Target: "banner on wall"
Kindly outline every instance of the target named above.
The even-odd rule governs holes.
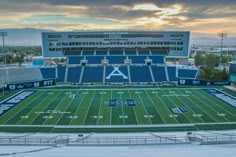
[[[32,88],[37,87],[48,86],[52,86],[56,84],[56,83],[54,79],[47,79],[49,80],[36,81],[21,83],[10,84],[6,84],[4,89],[7,90],[12,90],[21,89]]]
[[[178,81],[178,85],[200,85],[204,86],[213,85],[230,85],[230,82],[226,81],[209,81],[201,80],[189,79],[185,79],[179,78]]]

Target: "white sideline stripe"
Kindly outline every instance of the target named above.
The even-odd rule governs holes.
[[[86,90],[105,90],[103,91],[110,90],[163,90],[178,89],[187,89],[185,90],[190,89],[214,89],[212,88],[208,88],[210,87],[206,88],[201,87],[197,88],[199,87],[193,88],[171,88],[173,87],[167,88],[154,87],[152,88],[142,88],[142,85],[141,88],[107,88],[109,87],[105,88],[79,88],[81,91]],[[43,90],[47,91],[60,90],[67,91],[67,90],[69,91],[78,90],[78,88],[73,88],[75,89],[36,89],[40,91],[45,91]]]
[[[9,97],[0,102],[0,104],[14,97],[24,91],[25,90],[22,90]]]
[[[166,124],[148,125],[115,125],[0,125],[0,129],[2,127],[35,127],[45,127],[62,128],[143,128],[160,127],[178,127],[201,125],[212,125],[229,124],[236,124],[236,122],[223,122],[219,123],[200,123],[182,124]]]

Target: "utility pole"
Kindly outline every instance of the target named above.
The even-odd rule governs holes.
[[[6,66],[7,63],[5,50],[5,38],[3,37],[7,36],[7,32],[0,32],[0,36],[2,36],[2,43],[3,41],[2,48],[2,54],[4,57],[4,62]]]
[[[227,37],[227,33],[219,33],[218,36],[219,37],[221,38],[221,42],[220,53],[220,66],[222,62],[222,57],[223,43],[223,39]]]

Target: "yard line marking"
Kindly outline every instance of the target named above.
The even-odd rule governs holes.
[[[152,107],[153,105],[155,109],[160,116],[162,120],[166,125],[167,123],[166,124],[165,120],[160,113],[154,104],[154,103],[150,96],[147,92],[146,90],[144,91],[145,93],[148,97],[152,103]]]
[[[110,107],[110,125],[112,125],[112,113],[113,107]],[[111,91],[111,100],[113,98],[113,94],[111,89],[110,93]]]
[[[181,100],[178,96],[174,96],[183,103],[185,107],[186,107],[190,110],[191,110],[192,113],[196,115],[199,115],[199,113],[196,113],[196,112],[192,110],[192,108],[187,105],[183,100],[182,102],[182,98]],[[205,121],[200,117],[196,116],[203,122]],[[177,90],[174,90],[179,92],[177,93],[181,93],[181,91]],[[187,98],[189,97],[184,97]]]
[[[90,102],[89,106],[84,119],[83,121],[83,125],[86,125],[84,124],[87,118],[88,113],[89,111],[94,98],[94,96],[96,92],[95,90],[94,92]]]
[[[23,100],[19,105],[18,103],[18,107],[17,105],[16,108],[12,108],[10,111],[18,108],[17,107],[19,108],[20,110],[17,112],[16,112],[3,123],[4,124],[5,124],[12,118],[13,118],[24,109],[26,108],[24,107],[19,106],[25,102]],[[43,93],[41,94],[35,98],[30,101],[30,103],[31,103],[37,99],[45,93]],[[30,104],[28,103],[23,106],[27,106]],[[29,97],[29,98],[35,94],[38,92],[35,93]],[[30,112],[29,110],[28,114]],[[18,120],[17,124],[19,122]]]
[[[83,96],[80,102],[79,103],[79,104],[76,109],[74,113],[73,114],[74,117],[75,115],[79,110],[79,106],[80,107],[83,101],[86,96],[87,95],[83,95]],[[70,121],[69,119],[69,124],[67,125],[73,125],[71,124],[73,120],[72,118]],[[78,93],[81,92],[80,88],[78,92],[77,90]],[[73,100],[69,105],[68,108],[71,104],[72,102],[73,104]],[[79,114],[79,116],[80,116],[80,115]]]
[[[217,107],[222,109],[220,110],[223,110],[229,113],[231,116],[236,117],[236,116],[232,114],[232,113],[227,110],[225,110],[222,106],[217,103],[216,103],[212,100],[208,98],[208,100],[215,104],[217,105],[215,106],[219,106]],[[197,91],[198,93],[204,97],[207,97],[205,96],[200,92]],[[216,98],[209,94],[213,99],[214,97],[217,101],[218,99],[217,100]],[[222,102],[222,100],[220,100],[218,101]],[[216,90],[218,90],[217,88]],[[232,97],[234,97],[233,95]],[[228,94],[227,93],[227,95],[228,95]],[[223,101],[223,103],[224,103],[224,102]]]
[[[163,101],[159,96],[158,93],[155,93],[155,97],[156,96],[159,101],[160,99],[160,101],[162,105],[162,107],[163,105],[165,109],[166,107],[166,110],[171,116],[172,114],[168,108]],[[179,124],[180,124],[176,118],[174,117],[173,119]]]
[[[190,101],[203,112],[207,115],[213,120],[217,122],[218,121],[213,118],[215,117],[213,117],[208,113],[205,111],[206,110],[202,108],[201,105],[196,104],[193,100],[188,97],[186,98]],[[196,97],[194,96],[196,95],[192,94],[193,97]],[[203,120],[202,118],[203,122],[205,122],[204,118]],[[205,104],[201,102],[204,106]],[[194,92],[194,91],[193,90],[193,92]],[[197,100],[197,97],[196,98]]]
[[[48,104],[49,106],[57,97],[59,95],[63,92],[62,91],[56,95],[55,98],[54,98],[48,103],[47,104],[42,110],[43,111],[47,106],[48,108]],[[31,125],[33,125],[32,123],[36,118],[37,120],[37,117],[42,115],[38,115],[39,116],[36,116],[32,119],[30,120],[32,121],[29,121]],[[45,101],[48,97],[46,99],[45,98],[43,102],[42,100],[42,102],[37,105],[38,106],[39,104],[39,106],[44,104],[44,101]],[[36,109],[38,108],[36,108],[30,111],[30,115],[31,113],[32,112]],[[52,96],[52,95],[51,94],[51,96]]]
[[[69,102],[68,106],[66,107],[64,111],[66,112],[72,101],[73,103],[74,99],[71,99]],[[58,118],[58,119],[54,125],[58,125],[57,124],[63,116],[63,114],[61,114]],[[68,95],[64,96],[64,97],[63,101],[60,102],[59,105],[58,104],[56,108],[60,106],[60,103],[62,103],[67,96]],[[79,92],[79,89],[76,93],[77,96]],[[73,116],[74,116],[74,115],[73,114]],[[44,121],[44,123],[45,123],[45,122]]]
[[[96,124],[97,126],[99,121],[100,117],[99,119],[101,107],[102,105],[101,106],[104,94],[100,94],[102,95],[99,107],[98,116]],[[104,93],[104,92],[103,91],[103,93]]]
[[[200,92],[196,91],[196,93],[197,93],[202,97],[207,98],[208,101],[212,103],[210,104],[214,104],[217,108],[218,106],[218,109],[225,111],[224,109],[223,109],[210,99],[208,98],[199,91]],[[213,105],[208,105],[210,109],[211,108],[215,113],[216,111],[216,116],[219,112],[215,110],[214,109],[212,106]],[[230,121],[230,120],[224,117],[223,117],[226,121]],[[229,111],[228,113],[230,114]],[[210,96],[211,96],[211,95],[210,94]],[[227,111],[226,110],[226,112],[227,112]]]
[[[178,108],[178,107],[173,101],[173,100],[168,97],[167,96],[168,101],[169,99],[170,101],[173,105],[174,106]],[[190,123],[193,123],[186,115],[182,114]],[[162,90],[161,92],[165,94]],[[169,90],[170,92],[170,89]]]
[[[136,121],[138,125],[141,123],[138,121],[137,114],[133,106],[132,108],[134,112]],[[128,89],[129,97],[131,100],[131,95],[129,90]]]
[[[61,101],[60,99],[60,101],[57,105],[53,110],[57,110],[57,109],[67,97],[65,95]],[[50,119],[45,119],[45,120],[42,125],[46,124],[44,123],[46,122]],[[51,116],[53,113],[52,112],[48,115]],[[53,124],[56,125],[56,124],[57,123]]]
[[[142,99],[140,96],[140,94],[137,94],[142,103],[142,104],[144,107],[144,109],[147,115],[149,115],[149,113],[147,111]],[[151,124],[152,124],[152,122],[150,118],[148,118]],[[137,90],[136,89],[136,91],[137,91]]]
[[[123,104],[121,104],[121,106],[123,117],[123,124],[125,125],[125,118],[124,118],[126,115],[124,113]],[[119,92],[119,97],[122,98],[121,94]]]
[[[194,97],[204,105],[210,110],[213,112],[215,112],[217,114],[215,111],[216,110],[213,110],[209,105],[205,105],[207,104],[203,101],[201,100],[203,99],[201,99],[194,94],[193,93],[193,97]],[[218,122],[218,120],[217,120],[208,113],[206,114],[214,120],[214,121]],[[202,109],[203,108],[199,105],[201,109],[204,111],[206,110]],[[197,91],[192,91],[195,92]]]

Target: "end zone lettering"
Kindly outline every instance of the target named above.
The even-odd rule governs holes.
[[[2,115],[15,106],[21,102],[34,93],[34,91],[24,91],[20,93],[17,93],[19,94],[13,96],[13,97],[7,99],[2,102],[0,102],[0,116]]]

